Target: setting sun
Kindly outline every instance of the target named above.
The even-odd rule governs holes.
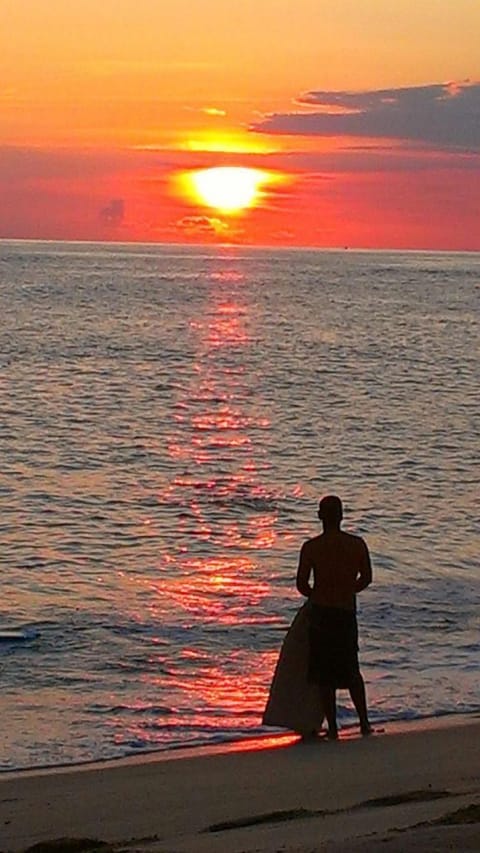
[[[196,202],[212,208],[223,213],[235,213],[255,205],[260,197],[262,185],[272,181],[273,177],[269,172],[258,169],[242,167],[216,167],[205,169],[197,170],[184,176],[188,182],[189,195],[193,195]]]

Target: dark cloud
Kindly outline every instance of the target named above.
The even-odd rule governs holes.
[[[263,133],[297,135],[341,136],[381,138],[427,143],[444,148],[460,148],[477,151],[480,147],[480,82],[464,82],[457,84],[435,84],[423,86],[357,92],[345,91],[310,91],[298,100],[302,105],[317,108],[312,111],[269,115],[252,126],[252,130]]]
[[[106,225],[117,226],[121,224],[124,218],[125,210],[125,204],[123,199],[117,198],[111,200],[108,205],[101,209],[100,214],[100,218]]]
[[[216,217],[198,216],[186,216],[176,222],[176,228],[190,235],[200,234],[221,235],[226,233],[230,230],[228,224]]]
[[[431,148],[419,149],[414,147],[390,148],[383,146],[373,147],[363,146],[354,146],[346,148],[338,148],[334,151],[305,152],[299,151],[283,152],[270,161],[277,168],[292,173],[321,173],[325,179],[339,173],[359,174],[364,173],[396,173],[400,172],[411,173],[438,171],[468,171],[478,173],[480,169],[480,153],[437,150]]]

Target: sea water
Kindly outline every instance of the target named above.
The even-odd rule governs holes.
[[[245,248],[19,242],[0,242],[1,560],[0,629],[22,629],[26,639],[0,639],[1,770],[73,762],[229,740],[262,732],[261,715],[282,638],[301,601],[294,588],[298,551],[304,539],[317,533],[316,506],[319,495],[336,492],[345,502],[345,529],[364,535],[372,553],[374,584],[359,596],[360,652],[373,722],[479,711],[479,379],[480,254],[275,250]],[[342,724],[355,721],[346,692],[338,694]]]

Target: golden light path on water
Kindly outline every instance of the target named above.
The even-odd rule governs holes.
[[[220,636],[239,625],[260,629],[258,612],[273,593],[269,578],[259,579],[258,554],[274,549],[280,537],[282,549],[292,536],[277,527],[278,515],[269,490],[262,484],[269,467],[261,446],[261,436],[272,426],[264,408],[250,397],[241,354],[244,349],[253,345],[251,329],[256,324],[243,274],[229,265],[211,272],[207,303],[189,325],[195,351],[192,380],[179,385],[173,416],[178,429],[167,447],[176,472],[156,497],[161,505],[181,504],[189,498],[176,526],[176,551],[161,553],[159,580],[139,579],[139,583],[148,587],[149,621],[153,623],[170,619],[173,613],[187,632],[184,640],[171,657],[165,674],[163,649],[150,655],[151,672],[142,674],[143,692],[152,695],[157,690],[170,697],[169,726],[186,726],[185,707],[189,706],[188,724],[200,731],[224,726],[225,712],[234,718],[239,728],[258,727],[268,685],[275,666],[277,651],[248,653],[241,651],[228,652],[230,667],[226,663],[221,642],[217,653],[200,640],[189,646],[188,627],[211,628]],[[159,722],[162,738],[154,724],[149,732],[143,719],[137,726],[131,721],[117,734],[117,743],[141,741],[144,746],[165,742],[165,720]],[[238,502],[256,506],[254,511],[239,511],[233,521],[230,514],[213,509]],[[148,711],[150,705],[140,698],[129,710]],[[279,621],[264,609],[261,624]],[[292,497],[301,495],[301,486],[292,489]]]

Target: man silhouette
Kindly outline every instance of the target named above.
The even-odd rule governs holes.
[[[367,710],[365,688],[358,661],[358,635],[356,615],[356,595],[372,582],[372,569],[367,545],[362,538],[341,531],[343,512],[341,499],[334,495],[328,495],[320,501],[318,514],[323,526],[323,533],[305,542],[301,548],[296,582],[298,591],[309,599],[311,603],[309,638],[310,649],[309,678],[318,683],[328,725],[328,737],[335,740],[338,736],[336,713],[336,688],[347,688],[358,715],[362,734],[366,735],[371,733]],[[313,572],[313,586],[310,585],[310,577]]]

